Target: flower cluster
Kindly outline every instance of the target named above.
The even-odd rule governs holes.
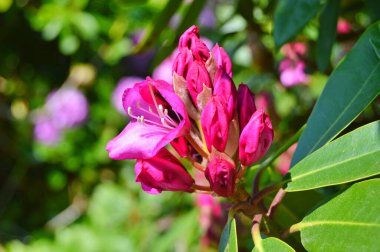
[[[34,117],[34,136],[36,140],[45,145],[52,145],[57,143],[60,139],[63,131],[66,129],[75,127],[82,123],[86,118],[88,113],[88,105],[86,97],[77,89],[73,87],[63,87],[54,91],[48,95],[44,107],[37,112]]]
[[[305,66],[306,68],[305,61],[302,59],[307,55],[307,50],[306,45],[300,42],[295,42],[293,43],[289,43],[283,46],[281,50],[285,57],[281,62],[279,66],[280,76],[280,80],[282,84],[286,87],[291,87],[300,84],[305,84],[310,81],[309,77],[305,72]]]
[[[135,169],[136,181],[140,183],[144,191],[154,194],[162,191],[213,192],[220,196],[228,197],[235,192],[236,184],[242,176],[246,167],[258,161],[268,150],[273,139],[273,132],[271,123],[267,114],[262,109],[256,109],[254,96],[246,84],[241,84],[237,90],[232,78],[232,66],[231,61],[224,49],[217,44],[210,50],[199,37],[197,26],[192,26],[180,37],[177,54],[174,60],[172,72],[172,84],[162,80],[154,80],[149,77],[124,91],[123,98],[123,106],[130,118],[130,122],[122,132],[108,143],[106,148],[110,157],[117,160],[126,159],[137,159]],[[205,179],[195,181],[192,175],[196,169]],[[206,185],[201,185],[199,181],[207,181]]]

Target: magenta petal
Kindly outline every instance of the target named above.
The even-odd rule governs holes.
[[[119,135],[110,141],[107,145],[106,149],[109,153],[110,158],[117,160],[130,159],[143,159],[153,157],[161,148],[165,146],[168,142],[164,141],[168,134],[168,132],[163,131],[161,128],[137,122],[130,122],[127,126]]]

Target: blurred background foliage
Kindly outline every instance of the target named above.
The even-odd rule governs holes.
[[[120,79],[127,76],[146,77],[172,53],[182,32],[193,24],[199,25],[202,36],[224,47],[234,63],[234,83],[246,82],[255,92],[257,100],[269,113],[276,132],[272,150],[296,132],[305,122],[330,73],[368,25],[379,18],[378,1],[340,0],[339,16],[351,24],[349,31],[337,35],[323,72],[318,70],[316,46],[319,36],[319,13],[293,39],[306,45],[307,51],[303,58],[306,65],[307,83],[288,87],[280,82],[279,65],[285,54],[276,47],[273,37],[274,15],[277,1],[263,0],[188,0],[184,1],[174,0],[0,0],[0,244],[0,250],[11,251],[153,251],[194,251],[214,251],[226,218],[220,219],[209,242],[200,242],[208,233],[199,222],[201,210],[196,206],[194,195],[166,192],[156,196],[146,195],[134,181],[133,163],[127,161],[115,162],[108,158],[104,145],[126,125],[127,117],[116,110],[111,101],[114,88]],[[86,121],[79,126],[67,129],[58,143],[46,145],[33,138],[33,119],[39,108],[43,108],[47,95],[62,86],[73,85],[84,94],[90,104]],[[354,122],[355,127],[379,117],[379,105],[375,102]],[[274,167],[264,175],[264,184],[280,180],[281,174]],[[246,242],[239,242],[242,252],[252,247],[248,231],[241,227],[238,237],[247,235]],[[249,188],[254,172],[254,168],[247,175],[246,183]],[[291,162],[285,158],[278,162]]]

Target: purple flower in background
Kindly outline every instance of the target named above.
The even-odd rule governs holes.
[[[123,78],[118,82],[116,87],[113,92],[112,98],[112,102],[115,108],[122,114],[127,114],[123,107],[123,103],[122,100],[124,91],[128,88],[132,88],[135,83],[142,82],[144,79],[135,76],[131,76],[129,77],[125,77]]]
[[[199,23],[200,25],[208,28],[212,28],[215,27],[216,21],[215,15],[213,11],[213,8],[209,6],[206,6],[202,11],[199,17]],[[214,6],[213,6],[214,8],[216,7]]]
[[[85,97],[78,89],[71,87],[64,87],[55,91],[48,95],[45,105],[45,109],[50,116],[52,120],[56,127],[61,128],[70,128],[80,124],[85,120],[88,113],[88,105],[87,101]]]
[[[62,133],[60,129],[56,127],[50,118],[46,116],[42,115],[38,115],[35,119],[34,124],[35,122],[34,133],[34,138],[39,142],[45,145],[53,145],[59,142]]]
[[[48,95],[44,107],[38,112],[34,118],[34,136],[36,140],[45,145],[52,145],[58,143],[64,130],[70,128],[80,125],[86,119],[88,112],[88,105],[86,97],[77,89],[73,87],[63,87],[54,91]]]

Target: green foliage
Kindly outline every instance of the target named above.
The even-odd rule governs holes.
[[[236,227],[236,222],[234,218],[230,218],[227,222],[224,228],[220,239],[218,252],[237,252],[238,250],[237,236]]]
[[[379,216],[380,208],[380,204],[378,204],[378,198],[380,191],[380,179],[374,179],[354,184],[344,192],[318,208],[308,215],[299,223],[293,226],[292,229],[300,230],[302,243],[308,251],[377,251],[380,245],[378,237],[380,230],[380,220]]]
[[[287,42],[295,37],[316,14],[319,10],[320,6],[320,0],[304,0],[306,1],[298,0],[284,0],[278,2],[275,13],[274,20],[274,37],[275,43],[277,48],[279,48]]]
[[[292,168],[289,173],[291,182],[287,184],[286,190],[290,192],[294,191],[307,190],[333,185],[346,183],[380,174],[380,142],[380,121],[376,121],[353,131],[337,139],[321,148],[308,156]]]
[[[376,49],[370,41],[380,36],[380,23],[375,23],[364,33],[351,51],[333,72],[329,79],[308,120],[306,128],[300,139],[298,146],[292,161],[292,166],[336,136],[366,108],[377,96],[380,92],[380,85],[377,84],[380,77],[380,59],[376,54]]]

